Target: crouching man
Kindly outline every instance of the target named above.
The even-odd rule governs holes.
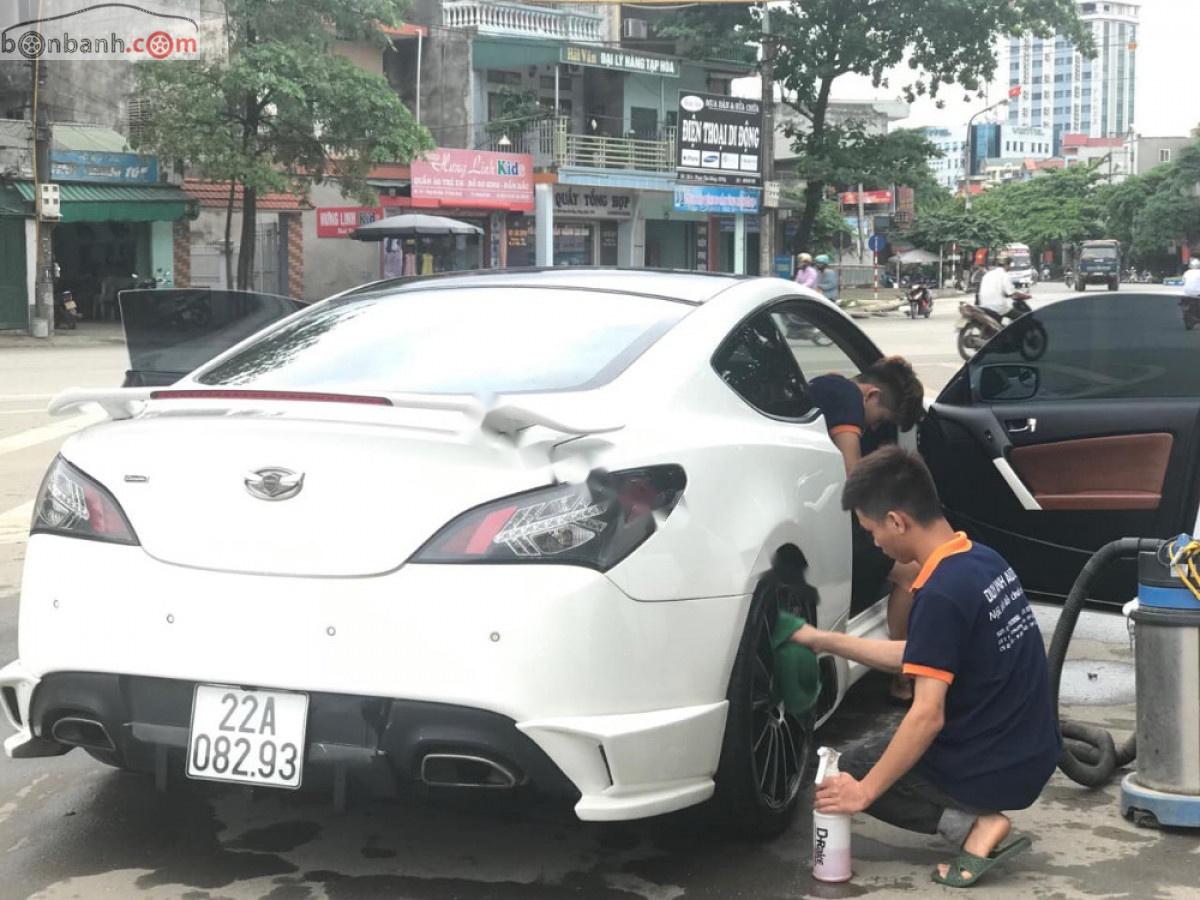
[[[914,703],[890,738],[866,741],[846,749],[840,762],[842,774],[818,787],[815,806],[822,814],[864,812],[900,828],[928,834],[939,833],[960,850],[956,860],[933,871],[934,881],[956,887],[971,886],[993,866],[1029,846],[1027,837],[1006,843],[1012,824],[1003,811],[1025,809],[1034,803],[1056,767],[1061,741],[1050,696],[1046,656],[1039,628],[1014,570],[996,552],[953,531],[943,516],[931,475],[918,457],[892,446],[865,457],[847,479],[842,500],[887,555],[901,563],[919,563],[906,641],[869,640],[803,626],[791,639],[816,651],[837,655],[881,670],[915,677]]]

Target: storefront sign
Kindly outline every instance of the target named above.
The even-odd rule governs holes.
[[[697,223],[694,229],[695,247],[695,270],[709,271],[709,241],[712,225],[711,220]]]
[[[370,224],[383,216],[382,208],[358,207],[323,207],[316,209],[318,238],[346,238],[359,226]]]
[[[619,237],[618,226],[614,223],[608,223],[601,226],[600,231],[600,266],[618,266]]]
[[[891,204],[893,195],[891,191],[887,190],[878,190],[876,191],[864,191],[862,195],[864,205],[874,205]],[[840,200],[843,206],[856,206],[859,201],[859,196],[857,192],[847,192],[839,195]]]
[[[723,215],[744,214],[752,215],[759,213],[761,192],[753,189],[730,187],[691,185],[677,185],[674,192],[674,210],[684,212],[698,212]]]
[[[156,183],[158,179],[158,162],[156,157],[136,154],[88,151],[53,150],[50,155],[52,176],[55,180],[97,182],[141,182]]]
[[[679,95],[677,154],[677,176],[680,181],[733,185],[758,186],[761,182],[761,144],[763,133],[763,115],[760,101],[754,99],[692,93],[681,91]]]
[[[506,266],[510,268],[529,267],[535,265],[534,231],[534,217],[518,214],[509,214],[506,223]]]
[[[569,64],[669,77],[678,77],[680,73],[679,60],[667,57],[663,57],[616,48],[612,49],[574,45],[568,45],[560,48],[560,62]]]
[[[555,214],[559,216],[574,217],[628,219],[632,217],[633,197],[629,192],[604,190],[595,188],[560,187],[554,191]]]
[[[413,160],[411,167],[412,199],[417,200],[431,200],[467,207],[533,211],[532,157],[527,154],[522,154],[437,148],[421,160]]]

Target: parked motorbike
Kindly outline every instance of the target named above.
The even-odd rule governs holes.
[[[900,299],[908,304],[910,318],[916,320],[919,316],[929,318],[932,312],[933,298],[928,288],[923,285],[916,285],[908,290],[907,295]]]
[[[959,310],[962,317],[958,330],[957,347],[962,359],[969,360],[989,341],[1004,331],[1007,339],[1013,343],[1011,349],[1019,353],[1024,359],[1032,361],[1039,358],[1045,353],[1047,338],[1044,326],[1033,317],[1020,321],[1032,311],[1024,300],[1013,300],[1013,311],[1007,317],[1011,322],[1004,322],[982,308],[971,304],[959,303]],[[1009,323],[1015,327],[1008,328]]]
[[[1074,271],[1070,269],[1064,269],[1063,278],[1064,284],[1070,289],[1075,289],[1075,278]]]
[[[54,310],[55,329],[74,330],[82,316],[73,297],[72,292],[68,290],[61,293],[56,299]]]

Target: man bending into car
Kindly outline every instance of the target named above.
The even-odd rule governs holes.
[[[853,379],[837,374],[822,375],[810,380],[810,391],[814,404],[822,410],[831,439],[841,452],[848,476],[864,454],[864,441],[875,441],[885,425],[893,424],[902,431],[909,431],[923,415],[923,387],[909,362],[898,355],[879,360]],[[905,639],[911,602],[911,584],[918,571],[917,565],[900,563],[890,558],[874,544],[856,521],[852,521],[853,583],[852,588],[855,598],[869,604],[878,599],[881,586],[886,582],[891,584],[887,610],[889,634],[894,641]],[[912,701],[912,685],[910,680],[901,676],[893,680],[888,692],[891,701],[904,705]]]
[[[933,871],[934,881],[956,887],[970,886],[999,862],[1030,846],[1027,837],[1005,844],[1012,824],[1003,811],[1032,806],[1057,765],[1060,743],[1041,633],[1015,572],[996,552],[953,531],[943,516],[932,478],[920,458],[891,446],[865,457],[847,480],[842,499],[882,549],[897,561],[919,564],[907,641],[870,640],[804,626],[791,639],[818,652],[834,654],[885,671],[902,671],[915,677],[915,702],[889,739],[870,738],[847,749],[840,761],[842,774],[819,785],[814,806],[821,813],[850,814],[862,811],[900,828],[928,834],[938,833],[961,849],[956,860]]]

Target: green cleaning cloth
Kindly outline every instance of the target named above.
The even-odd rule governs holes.
[[[781,610],[777,616],[771,639],[774,667],[774,691],[776,700],[782,699],[786,711],[793,715],[802,715],[810,711],[820,695],[820,677],[817,657],[812,650],[790,641],[790,635],[807,623],[804,618]]]

